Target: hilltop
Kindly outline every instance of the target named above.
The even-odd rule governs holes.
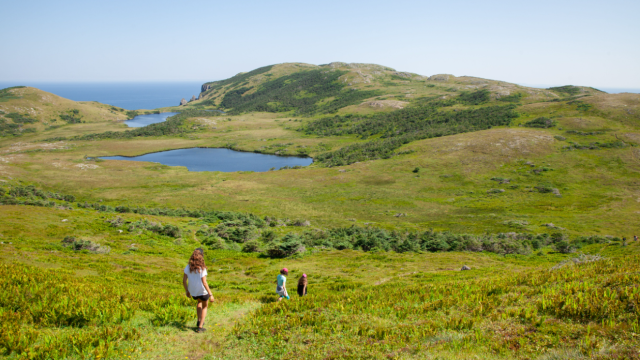
[[[531,88],[505,82],[466,76],[458,77],[447,74],[439,74],[428,76],[398,71],[388,67],[372,64],[334,62],[326,65],[315,65],[300,63],[288,63],[262,67],[246,73],[241,73],[229,79],[202,84],[199,102],[195,102],[190,106],[217,106],[233,108],[237,111],[257,108],[261,110],[281,111],[288,109],[277,106],[288,106],[295,109],[301,114],[331,112],[350,105],[367,105],[374,108],[394,107],[376,97],[393,97],[395,101],[408,102],[422,96],[442,95],[446,98],[455,97],[456,92],[484,90],[489,91],[491,99],[510,102],[519,101],[530,103],[564,98],[568,96],[583,96],[605,93],[596,89],[586,87],[570,86],[547,89]],[[317,109],[300,108],[301,103],[296,104],[294,100],[303,100],[312,98]],[[324,86],[329,83],[333,83],[331,87]],[[403,106],[398,103],[395,107]]]

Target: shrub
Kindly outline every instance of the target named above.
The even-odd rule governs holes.
[[[456,98],[460,103],[468,105],[479,105],[486,102],[490,101],[490,92],[485,89],[481,89],[483,90],[478,90],[474,92],[463,92]]]
[[[273,244],[267,251],[267,255],[272,258],[284,258],[293,255],[293,254],[305,251],[305,247],[301,242],[301,240],[298,235],[292,234],[287,234],[282,238],[280,242]]]
[[[544,117],[541,117],[534,119],[525,123],[524,124],[525,127],[536,128],[549,128],[555,126],[555,122],[552,120],[548,118]]]
[[[581,88],[571,85],[564,85],[566,86],[553,87],[547,88],[547,90],[551,90],[556,92],[563,93],[569,95],[575,95],[581,92]]]
[[[208,237],[201,241],[203,245],[207,246],[208,249],[215,250],[222,250],[227,249],[227,246],[225,242],[220,238],[214,235],[215,236],[212,236]]]
[[[89,240],[76,239],[75,237],[71,236],[66,236],[62,241],[63,246],[69,247],[73,250],[78,251],[83,250],[87,250],[93,253],[102,254],[108,254],[110,251],[110,247],[106,246],[102,246]]]
[[[250,240],[244,244],[242,248],[242,252],[249,253],[260,252],[260,248],[259,243],[255,240]]]
[[[566,241],[562,240],[554,244],[555,249],[559,252],[565,254],[571,253],[571,252],[575,251],[575,247],[570,244]]]

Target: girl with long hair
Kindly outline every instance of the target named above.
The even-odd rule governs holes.
[[[303,274],[300,278],[298,282],[297,292],[299,296],[303,296],[307,295],[307,290],[308,282],[307,275],[305,274]]]
[[[214,300],[213,296],[206,280],[207,272],[202,251],[200,249],[196,249],[192,254],[187,265],[184,270],[183,285],[186,292],[186,296],[192,298],[197,301],[196,309],[198,322],[197,323],[197,332],[203,332],[207,329],[203,328],[207,310],[208,302]]]

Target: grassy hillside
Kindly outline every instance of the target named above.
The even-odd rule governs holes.
[[[182,112],[163,123],[133,130],[118,122],[135,114],[106,104],[73,102],[29,87],[0,90],[0,242],[1,302],[0,355],[10,359],[80,358],[299,359],[452,359],[461,358],[512,359],[638,358],[638,320],[637,267],[640,245],[629,240],[638,231],[640,162],[640,94],[607,94],[593,88],[572,86],[538,89],[492,80],[443,74],[427,76],[397,71],[380,65],[335,63],[317,66],[297,63],[267,66],[223,80],[204,84],[200,99],[185,106],[157,109]],[[221,147],[268,154],[313,156],[313,166],[266,172],[194,172],[154,163],[94,160],[96,156],[129,155],[189,147]],[[180,277],[188,256],[195,247],[204,247],[216,300],[208,316],[209,334],[194,334],[193,303],[182,295]],[[272,284],[280,267],[292,268],[291,284],[303,273],[310,274],[310,297],[276,304]]]
[[[38,133],[45,131],[52,131],[65,126],[65,131],[69,131],[69,128],[78,129],[83,132],[96,131],[95,123],[112,123],[116,121],[128,119],[133,114],[124,109],[109,105],[92,102],[75,102],[35,88],[19,86],[0,90],[0,138],[4,137]]]

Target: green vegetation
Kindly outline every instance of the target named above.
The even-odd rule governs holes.
[[[637,359],[640,346],[638,274],[640,243],[631,240],[636,227],[639,168],[640,98],[637,94],[605,94],[587,87],[568,87],[567,91],[526,88],[502,82],[447,75],[428,80],[423,77],[403,78],[394,70],[375,65],[334,63],[329,65],[282,64],[266,67],[212,84],[204,99],[190,103],[167,122],[133,130],[118,122],[134,114],[110,105],[70,101],[28,87],[1,104],[0,125],[10,136],[0,137],[0,359],[16,359],[477,359]],[[191,172],[183,168],[143,162],[101,161],[98,156],[129,155],[191,147],[225,147],[250,152],[313,156],[314,165],[263,172]],[[180,278],[193,249],[203,247],[215,302],[210,304],[205,333],[195,334],[195,302],[184,295]],[[277,302],[273,281],[281,268],[288,267],[290,301]],[[309,296],[298,298],[294,286],[302,273],[308,274]],[[231,111],[223,116],[199,108],[216,106],[222,100]],[[148,112],[176,111],[169,107]]]
[[[273,64],[268,66],[262,67],[246,73],[242,73],[235,75],[235,76],[225,80],[217,81],[209,83],[205,83],[204,85],[210,85],[211,87],[209,91],[216,90],[228,85],[232,87],[238,86],[240,84],[246,82],[250,78],[257,75],[263,74],[269,71],[273,68]]]
[[[278,258],[287,257],[309,248],[333,248],[338,250],[351,249],[371,251],[420,252],[457,251],[488,252],[500,254],[529,254],[543,246],[554,245],[561,240],[569,241],[567,237],[561,234],[500,233],[477,236],[470,234],[457,234],[430,230],[423,232],[395,232],[373,227],[356,227],[308,230],[301,233],[290,232],[278,239],[270,228],[281,226],[309,226],[308,220],[290,221],[267,217],[264,220],[255,215],[223,211],[210,211],[179,209],[152,209],[141,207],[118,206],[114,207],[99,204],[77,203],[77,208],[124,214],[159,215],[173,217],[187,217],[199,219],[203,225],[195,234],[202,237],[203,244],[214,250],[222,249],[241,250],[233,243],[244,243],[259,238],[263,240],[263,244],[255,243],[253,252],[257,252],[260,247],[265,248],[268,256]],[[0,198],[0,204],[15,205],[30,205],[71,209],[75,197],[71,195],[63,195],[42,191],[31,185],[26,187],[14,186],[7,190],[0,188],[5,195]],[[176,238],[181,237],[182,233],[180,229],[172,225],[142,220],[134,222],[125,222],[120,216],[106,221],[116,228],[124,228],[130,233],[141,229]],[[580,236],[573,241],[567,242],[574,250],[584,244],[607,242],[605,238]],[[73,238],[66,238],[64,242],[78,250],[88,248],[95,252],[99,245]],[[545,185],[536,187],[540,193],[553,193],[552,188]],[[54,202],[50,199],[64,200],[67,204]],[[213,228],[205,224],[219,224]],[[417,173],[420,169],[416,168],[413,172]]]
[[[68,111],[66,112],[68,113],[59,115],[60,118],[65,121],[69,124],[74,124],[81,123],[82,121],[82,115],[79,115],[79,110],[77,109],[73,109]]]
[[[506,96],[502,96],[496,100],[506,102],[518,103],[523,98],[523,94],[521,93],[516,93]]]
[[[473,92],[463,92],[455,99],[459,102],[466,105],[479,105],[488,102],[490,99],[490,93],[487,89],[484,89]]]
[[[8,101],[12,99],[18,99],[19,97],[14,95],[10,90],[14,89],[25,88],[25,86],[13,86],[15,87],[10,87],[2,89],[0,89],[0,102],[4,102]]]
[[[395,155],[394,150],[413,141],[491,128],[495,126],[509,125],[518,115],[514,110],[515,106],[495,106],[455,112],[448,112],[438,111],[436,107],[407,108],[389,113],[384,113],[365,118],[361,118],[347,115],[321,119],[310,123],[305,129],[306,134],[332,135],[357,134],[365,139],[374,135],[381,135],[381,139],[347,146],[338,150],[317,155],[316,160],[330,166],[339,166],[346,165],[356,162],[377,159],[387,159]]]
[[[303,71],[264,82],[254,93],[246,94],[251,89],[246,87],[228,91],[219,105],[223,108],[230,109],[231,114],[254,111],[283,112],[295,110],[296,114],[332,113],[343,107],[357,103],[364,99],[378,95],[377,91],[345,90],[345,84],[338,82],[338,78],[346,73],[342,71],[327,72],[322,70]],[[323,104],[318,103],[329,98],[335,98]]]
[[[4,115],[4,117],[12,120],[12,124],[5,119],[0,118],[0,137],[5,136],[20,136],[24,133],[32,133],[36,131],[34,128],[24,128],[22,124],[32,124],[38,121],[32,118],[31,118],[26,114],[20,114],[16,112],[12,112]]]
[[[580,88],[572,85],[564,85],[566,86],[554,87],[549,88],[546,90],[550,90],[572,96],[579,94],[581,92]]]
[[[185,120],[191,117],[200,116],[214,116],[217,114],[202,110],[186,110],[170,117],[164,122],[153,124],[143,127],[122,131],[109,131],[101,133],[78,135],[69,138],[63,137],[50,138],[46,141],[75,140],[93,140],[116,139],[129,139],[139,137],[152,137],[172,135],[180,135],[193,132],[197,130],[185,126]]]
[[[541,117],[534,119],[524,123],[523,125],[526,127],[535,128],[548,128],[553,127],[555,126],[555,122],[551,119],[544,117]]]

